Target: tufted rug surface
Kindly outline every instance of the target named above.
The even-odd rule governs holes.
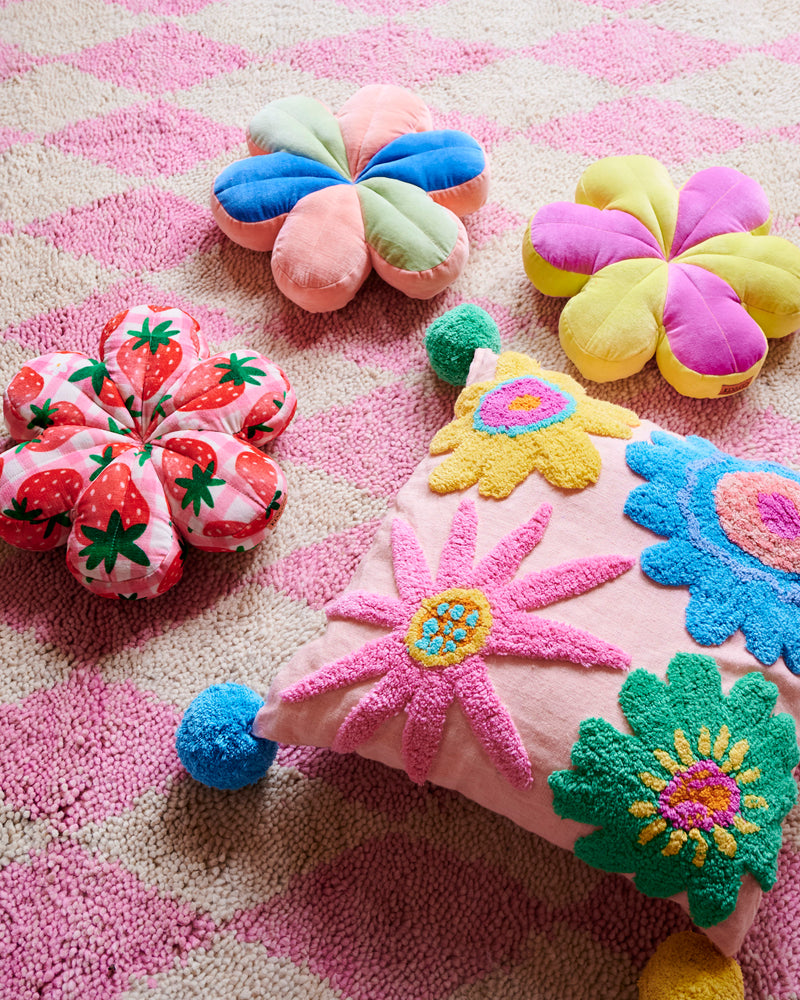
[[[264,1000],[632,1000],[640,970],[658,942],[688,922],[673,905],[644,899],[623,879],[601,873],[452,793],[413,783],[381,765],[316,749],[282,747],[269,778],[239,793],[214,792],[190,780],[175,755],[173,736],[183,709],[209,683],[234,679],[264,692],[276,669],[324,625],[323,605],[345,585],[394,495],[450,414],[455,392],[432,375],[421,343],[427,324],[457,302],[477,302],[497,319],[504,345],[574,374],[557,341],[558,303],[534,293],[521,268],[520,245],[527,218],[545,202],[572,198],[576,179],[593,158],[641,152],[661,158],[678,185],[707,165],[731,165],[758,179],[771,199],[774,232],[800,245],[800,23],[791,0],[108,0],[0,0],[0,380],[4,387],[26,359],[61,347],[93,354],[104,322],[122,309],[143,302],[181,306],[198,319],[214,349],[255,348],[285,369],[300,399],[297,417],[271,451],[289,477],[286,513],[271,538],[246,554],[188,554],[183,582],[152,602],[109,601],[84,592],[65,569],[63,550],[37,555],[0,543],[0,991],[1,1000],[174,1000],[195,997]],[[335,110],[360,86],[374,81],[407,85],[428,102],[437,127],[458,127],[480,139],[491,156],[493,181],[487,205],[466,219],[472,254],[464,274],[448,291],[427,302],[410,301],[372,275],[352,304],[333,315],[305,314],[278,293],[265,257],[230,243],[213,224],[207,196],[214,175],[245,153],[244,129],[251,116],[274,97],[309,93]],[[680,433],[700,433],[734,454],[800,465],[800,340],[773,342],[762,374],[746,392],[718,401],[691,401],[671,391],[652,364],[634,378],[590,390]],[[740,953],[748,1000],[797,1000],[800,986],[800,810],[787,823],[778,876]]]

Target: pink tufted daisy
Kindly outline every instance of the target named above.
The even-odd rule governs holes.
[[[422,549],[409,524],[397,517],[392,524],[391,542],[398,597],[355,591],[345,594],[328,605],[327,614],[391,628],[391,633],[326,666],[283,691],[282,698],[292,703],[348,685],[379,678],[379,683],[360,700],[338,730],[332,749],[348,753],[372,737],[383,723],[404,710],[407,716],[401,748],[407,773],[416,783],[424,781],[438,750],[449,706],[456,701],[494,764],[512,785],[523,789],[533,782],[530,760],[508,710],[501,703],[489,677],[486,656],[518,656],[627,669],[631,660],[622,650],[583,630],[528,612],[583,593],[619,576],[633,565],[634,559],[612,555],[577,559],[512,579],[522,560],[542,539],[550,517],[551,507],[544,503],[529,521],[507,535],[476,565],[477,514],[473,501],[463,501],[458,508],[435,575],[431,574]]]

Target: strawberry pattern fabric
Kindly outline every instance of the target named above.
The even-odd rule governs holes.
[[[294,415],[297,399],[284,373],[264,356],[241,349],[212,355],[195,319],[176,307],[136,306],[112,318],[102,331],[98,360],[74,351],[58,351],[29,361],[9,384],[4,397],[4,416],[12,436],[21,442],[0,455],[0,536],[12,545],[41,552],[66,543],[66,564],[77,580],[94,593],[109,597],[148,598],[162,594],[181,578],[186,543],[208,551],[241,551],[253,547],[269,533],[279,518],[286,500],[286,480],[278,465],[258,448],[279,436]]]

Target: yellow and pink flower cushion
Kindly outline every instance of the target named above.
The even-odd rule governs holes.
[[[800,246],[768,234],[771,222],[767,196],[756,181],[732,168],[718,166],[698,172],[677,192],[664,166],[647,156],[608,157],[589,166],[578,182],[575,201],[546,204],[531,219],[523,240],[523,263],[529,279],[544,294],[569,298],[560,315],[559,332],[564,352],[586,378],[602,383],[636,374],[654,356],[665,379],[680,393],[697,398],[726,396],[746,388],[758,374],[767,354],[767,338],[781,338],[800,328]]]
[[[181,579],[186,543],[210,551],[239,551],[253,547],[267,535],[280,517],[286,498],[286,479],[277,465],[257,447],[276,438],[290,422],[296,407],[295,394],[282,371],[261,355],[244,350],[212,355],[196,321],[180,309],[138,305],[111,319],[102,332],[98,360],[73,351],[59,351],[28,361],[4,393],[4,416],[12,436],[21,442],[0,455],[0,537],[13,545],[42,552],[66,543],[66,564],[75,578],[92,592],[109,597],[148,598],[162,593]]]
[[[774,882],[782,821],[796,797],[792,770],[799,761],[794,722],[800,712],[800,683],[772,646],[769,668],[748,650],[751,623],[762,611],[784,625],[784,655],[799,642],[791,571],[766,604],[750,605],[744,580],[757,574],[772,546],[744,549],[729,535],[714,601],[727,606],[734,592],[742,612],[725,638],[717,633],[714,656],[687,624],[687,595],[677,579],[665,586],[647,574],[656,530],[680,537],[674,501],[676,470],[663,488],[652,471],[664,454],[659,430],[622,408],[589,399],[570,377],[544,370],[532,359],[478,350],[454,422],[439,435],[435,450],[454,449],[443,465],[435,454],[424,460],[402,490],[346,591],[329,605],[325,634],[304,646],[279,673],[263,703],[254,695],[241,710],[236,748],[225,749],[219,699],[235,684],[208,690],[186,711],[177,742],[190,771],[202,751],[212,767],[197,776],[224,784],[235,754],[255,756],[244,736],[263,749],[278,743],[316,745],[364,755],[465,795],[604,869],[631,875],[644,893],[676,899],[724,952],[734,954],[751,924],[762,892]],[[786,534],[797,476],[775,466],[767,506],[747,508],[763,530]],[[653,510],[651,526],[625,512],[631,495]],[[649,504],[642,497],[642,451],[650,457]],[[710,555],[702,538],[693,550],[703,561]],[[686,567],[689,555],[681,548],[675,560]],[[253,759],[248,781],[260,776]],[[669,436],[677,450],[685,439]]]
[[[250,249],[272,252],[271,265],[277,287],[291,300],[310,312],[340,309],[353,298],[373,268],[388,283],[410,297],[426,299],[440,292],[459,276],[468,258],[468,235],[459,217],[475,211],[487,200],[488,168],[484,150],[475,139],[458,130],[433,130],[430,111],[418,96],[398,86],[370,85],[355,93],[335,115],[313,97],[295,96],[272,101],[250,122],[248,140],[251,156],[224,169],[213,182],[212,210],[219,227],[235,242]]]

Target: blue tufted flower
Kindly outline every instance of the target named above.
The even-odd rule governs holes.
[[[669,540],[644,549],[640,563],[645,573],[660,584],[689,587],[691,597],[686,610],[686,627],[698,643],[717,646],[741,629],[750,652],[764,664],[772,664],[782,655],[790,671],[800,675],[800,475],[776,463],[739,460],[699,437],[678,438],[660,431],[651,434],[651,442],[637,442],[627,446],[626,459],[632,470],[650,481],[632,490],[624,510],[635,521]]]
[[[250,122],[248,140],[251,157],[230,165],[217,176],[213,186],[212,211],[221,229],[235,242],[253,250],[272,251],[272,272],[280,290],[304,309],[316,312],[337,309],[350,302],[373,268],[389,284],[413,298],[430,298],[456,280],[468,258],[468,236],[458,216],[474,212],[484,203],[489,183],[485,152],[475,139],[457,130],[432,130],[431,112],[417,96],[401,87],[374,85],[360,89],[335,115],[312,97],[296,96],[272,101]]]

